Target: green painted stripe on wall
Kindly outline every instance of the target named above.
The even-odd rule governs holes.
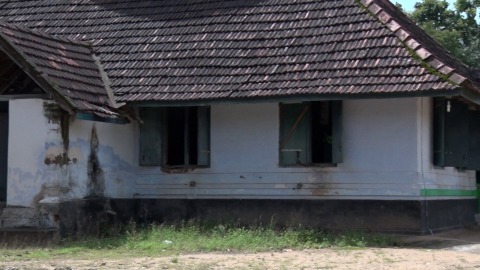
[[[474,190],[463,190],[443,189],[422,189],[421,192],[421,196],[476,196],[478,191]]]

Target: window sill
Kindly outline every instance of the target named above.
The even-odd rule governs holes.
[[[327,168],[336,167],[339,165],[336,163],[316,163],[314,164],[307,164],[289,165],[284,165],[280,164],[279,167],[284,168]]]
[[[165,166],[161,167],[161,171],[164,173],[171,174],[182,174],[189,173],[195,170],[196,169],[209,168],[209,166],[190,165],[188,166]]]

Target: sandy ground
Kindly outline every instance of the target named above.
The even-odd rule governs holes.
[[[277,252],[255,253],[250,254],[238,253],[224,253],[184,254],[176,256],[165,257],[135,258],[94,260],[64,260],[0,262],[0,270],[32,270],[37,269],[68,270],[133,269],[285,269],[408,269],[480,269],[480,231],[456,231],[430,236],[418,236],[402,237],[403,248],[370,248],[358,250],[332,249],[307,250],[299,251],[285,250]]]

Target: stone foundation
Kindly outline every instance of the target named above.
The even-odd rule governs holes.
[[[111,200],[111,208],[116,214],[118,220],[126,221],[133,218],[138,222],[143,223],[160,222],[174,222],[182,220],[196,220],[201,222],[237,224],[242,226],[255,225],[282,227],[299,227],[334,230],[356,230],[386,232],[395,232],[424,234],[454,228],[461,227],[475,223],[475,200],[402,201],[360,200],[164,200],[160,199],[154,200],[137,199],[125,200]]]
[[[119,224],[135,221],[140,224],[159,223],[175,223],[185,221],[191,221],[215,224],[229,224],[241,226],[269,226],[279,228],[308,228],[334,230],[356,230],[382,232],[395,232],[423,234],[475,224],[475,214],[476,200],[393,201],[367,200],[176,200],[154,199],[118,199],[91,198],[80,200],[46,204],[37,209],[8,207],[3,210],[0,229],[25,228],[44,230],[57,230],[62,237],[73,237],[86,234],[97,236],[109,235]]]
[[[35,231],[57,231],[61,237],[72,237],[86,235],[101,236],[110,227],[115,224],[115,213],[110,210],[109,204],[109,200],[102,198],[92,198],[63,202],[57,202],[41,203],[37,208],[17,207],[6,207],[3,212],[0,218],[0,231],[8,232]]]

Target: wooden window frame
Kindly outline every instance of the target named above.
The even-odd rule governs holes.
[[[342,138],[342,102],[338,100],[333,101],[319,101],[296,103],[279,103],[280,128],[279,149],[279,165],[283,167],[312,167],[316,166],[320,167],[335,166],[342,161],[342,148],[341,144]],[[327,153],[327,158],[321,156],[322,161],[318,162],[315,159],[319,160],[318,155],[313,152],[322,150],[319,146],[325,147],[326,143],[313,143],[314,123],[318,123],[319,115],[311,113],[322,106],[327,106],[329,111],[328,115],[329,119],[327,135],[322,137],[322,139],[329,137],[330,141],[327,143],[331,145],[330,153],[324,149],[321,151]],[[315,130],[321,130],[316,127]]]
[[[206,106],[191,106],[189,107],[140,107],[139,112],[140,118],[144,121],[140,125],[140,130],[139,143],[140,147],[139,156],[139,166],[157,166],[177,172],[182,171],[177,169],[209,168],[210,164],[210,107]],[[169,138],[169,129],[172,129],[172,120],[169,120],[169,114],[181,112],[184,111],[180,125],[175,127],[183,134],[183,139],[176,140],[175,144]],[[176,144],[183,153],[183,163],[177,164],[172,164],[169,160],[169,148],[174,147]],[[194,116],[196,116],[196,134],[189,133],[189,116],[191,116],[190,110],[195,110]],[[193,135],[197,148],[193,151],[196,155],[194,163],[189,156],[191,152],[189,141],[193,138],[188,138]]]
[[[472,170],[480,170],[480,108],[463,100],[457,98],[435,97],[433,101],[433,165],[440,168],[447,167],[456,167],[459,171]]]

